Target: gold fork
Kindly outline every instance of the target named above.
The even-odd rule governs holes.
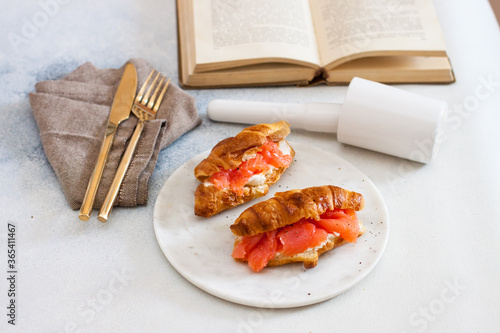
[[[132,157],[134,153],[141,134],[144,127],[144,123],[155,118],[158,110],[169,84],[170,79],[165,83],[165,77],[158,72],[151,84],[147,87],[155,71],[154,69],[145,81],[136,97],[131,111],[137,116],[139,120],[125,152],[119,165],[113,181],[98,215],[98,220],[102,222],[106,222],[111,210],[126,172],[131,162]],[[147,89],[146,94],[143,93]],[[154,91],[151,96],[154,86]],[[161,78],[158,83],[160,76]]]

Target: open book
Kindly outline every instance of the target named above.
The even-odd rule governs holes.
[[[330,84],[347,84],[355,76],[386,83],[449,83],[455,80],[437,17],[431,0],[407,0],[403,1],[383,0],[239,0],[177,0],[179,44],[180,84],[187,88],[198,88],[295,84],[308,85],[323,82]]]

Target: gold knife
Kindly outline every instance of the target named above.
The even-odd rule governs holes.
[[[102,146],[88,185],[82,204],[79,215],[79,219],[83,221],[88,221],[94,202],[97,191],[114,137],[118,126],[122,121],[128,119],[130,114],[132,105],[135,97],[137,85],[137,73],[134,65],[129,62],[126,66],[113,101]]]

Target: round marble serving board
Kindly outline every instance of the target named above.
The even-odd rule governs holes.
[[[195,178],[193,171],[196,165],[210,153],[208,151],[194,157],[176,170],[165,183],[156,201],[153,220],[157,240],[164,254],[170,263],[180,274],[194,285],[211,294],[229,301],[250,306],[270,308],[287,308],[314,304],[331,298],[349,289],[365,277],[375,266],[382,255],[389,236],[389,219],[384,200],[375,186],[364,174],[348,162],[333,154],[304,144],[291,143],[296,155],[290,167],[276,184],[272,186],[268,195],[209,218],[194,216],[194,192],[199,183]],[[305,269],[301,263],[265,268],[261,272],[255,273],[246,264],[235,261],[231,256],[235,236],[231,232],[229,227],[243,210],[259,201],[265,200],[273,196],[275,192],[319,185],[334,185],[363,194],[366,203],[364,209],[358,213],[358,217],[364,224],[367,230],[354,244],[347,244],[321,255],[317,266],[312,269]]]

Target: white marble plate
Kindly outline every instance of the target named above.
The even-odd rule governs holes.
[[[291,166],[278,182],[272,187],[268,195],[210,218],[196,217],[193,212],[194,192],[199,183],[194,177],[193,170],[198,163],[208,155],[208,151],[193,158],[174,172],[164,185],[156,201],[154,212],[154,226],[157,239],[164,254],[174,268],[191,283],[211,294],[229,301],[250,306],[273,308],[284,308],[308,305],[329,299],[349,289],[365,277],[374,267],[382,255],[388,239],[389,231],[389,218],[384,201],[374,184],[360,171],[338,156],[304,144],[291,143],[297,153]],[[272,197],[274,192],[327,184],[343,187],[363,194],[366,203],[364,210],[358,212],[358,217],[365,225],[367,232],[358,239],[356,244],[347,244],[321,255],[317,266],[312,269],[304,269],[301,263],[263,269],[260,273],[253,272],[247,265],[236,261],[231,257],[234,239],[229,227],[244,209],[257,202]]]

